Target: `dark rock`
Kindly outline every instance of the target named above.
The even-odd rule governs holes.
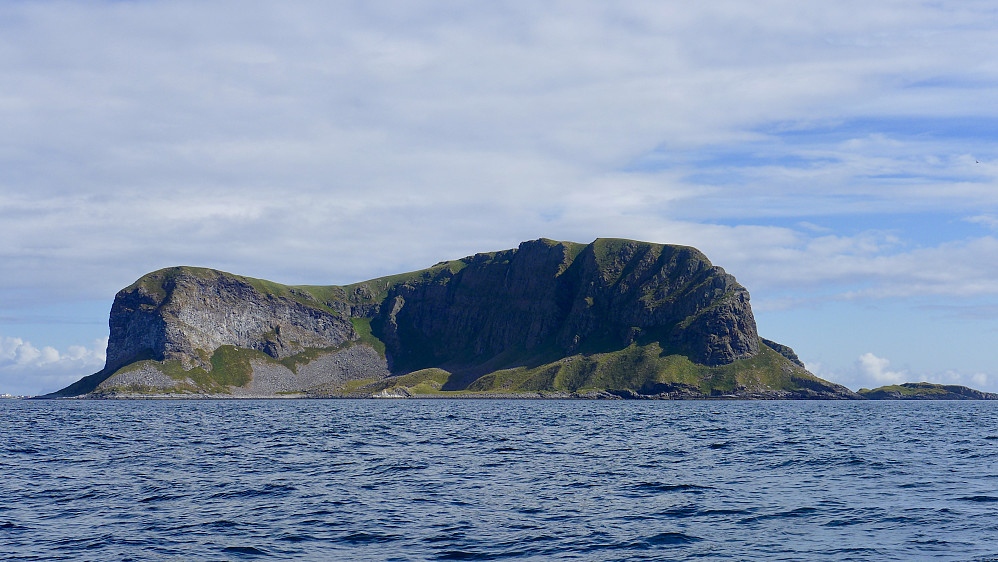
[[[764,338],[761,338],[761,342],[782,355],[798,366],[805,367],[804,363],[799,358],[792,348]]]
[[[376,324],[388,350],[393,370],[415,369],[450,361],[481,361],[511,350],[532,351],[547,345],[562,355],[609,346],[627,345],[641,334],[653,333],[698,363],[717,366],[757,354],[760,343],[746,290],[720,268],[711,265],[705,256],[693,248],[601,239],[579,250],[578,245],[541,240],[522,243],[518,249],[464,258],[466,265],[455,274],[446,269],[430,277],[397,285],[390,290]]]

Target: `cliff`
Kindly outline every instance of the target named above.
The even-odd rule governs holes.
[[[282,396],[539,395],[697,398],[715,396],[766,398],[857,398],[853,392],[810,375],[788,347],[758,337],[747,290],[695,248],[602,238],[587,245],[542,239],[523,243],[516,249],[481,254],[439,263],[427,269],[344,286],[288,286],[208,269],[175,267],[148,274],[117,294],[110,315],[110,338],[105,368],[52,396]]]

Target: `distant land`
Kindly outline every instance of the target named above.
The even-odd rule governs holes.
[[[441,262],[429,268],[343,286],[285,285],[204,268],[174,267],[147,274],[117,294],[109,316],[110,336],[104,369],[44,398],[205,398],[440,397],[732,399],[904,399],[917,397],[991,399],[997,396],[959,387],[905,385],[855,392],[810,374],[790,347],[759,337],[746,288],[693,247],[601,238],[587,244],[540,239],[521,243],[518,248]]]
[[[860,389],[858,393],[866,399],[879,400],[998,400],[998,394],[979,391],[964,386],[935,384],[926,382],[904,384],[884,386],[876,389]]]

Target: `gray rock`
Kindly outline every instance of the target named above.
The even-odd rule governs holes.
[[[131,388],[135,387],[153,390],[165,391],[175,388],[185,382],[170,377],[164,374],[152,365],[147,365],[139,368],[118,373],[102,382],[97,387],[97,392],[106,393],[115,388]]]
[[[221,345],[230,345],[260,350],[275,358],[288,357],[309,348],[336,347],[357,336],[349,320],[319,307],[290,298],[261,292],[244,279],[217,271],[180,267],[162,270],[146,276],[116,295],[109,320],[110,336],[105,369],[111,371],[138,359],[179,360],[187,367],[197,366],[211,370],[207,357]]]

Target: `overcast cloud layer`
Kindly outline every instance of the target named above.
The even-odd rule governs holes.
[[[794,347],[818,375],[857,387],[924,378],[998,391],[994,346],[998,308],[998,102],[998,12],[993,2],[713,2],[702,7],[680,2],[486,2],[38,2],[0,2],[0,338],[0,392],[44,392],[62,386],[69,363],[83,376],[100,368],[91,341],[107,336],[106,311],[95,318],[93,302],[107,310],[115,292],[148,271],[177,264],[201,265],[287,283],[347,283],[543,237],[584,242],[612,236],[697,246],[750,289],[761,333]],[[27,346],[56,353],[62,362],[20,361]]]

